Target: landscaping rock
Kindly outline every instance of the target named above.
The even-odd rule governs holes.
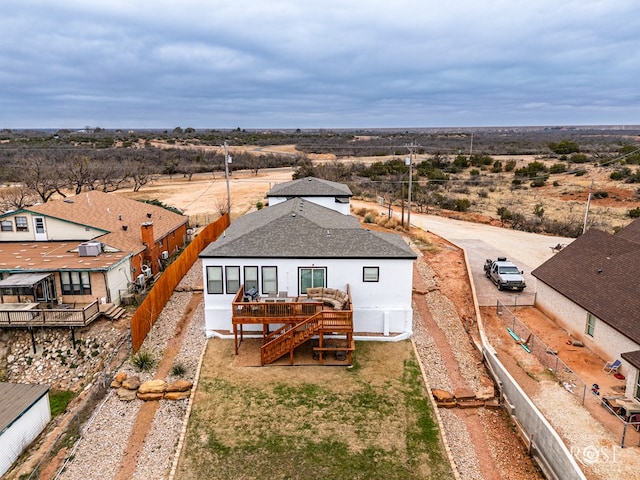
[[[127,374],[124,372],[120,372],[115,376],[115,380],[121,383],[127,378]]]
[[[138,390],[141,384],[140,378],[137,376],[133,376],[126,378],[122,383],[122,387],[131,390]]]
[[[453,401],[455,396],[451,393],[447,391],[440,389],[432,389],[432,393],[437,402],[442,402]]]
[[[176,381],[170,384],[166,387],[166,392],[184,392],[188,391],[193,387],[193,383],[188,381],[182,380],[176,380]]]
[[[138,390],[137,397],[139,399],[145,401],[155,401],[163,399],[164,393],[140,393]]]
[[[122,387],[122,383],[119,381],[115,379],[111,382],[110,387],[110,388],[114,388],[117,389]]]
[[[189,391],[176,391],[166,392],[164,395],[164,399],[169,400],[180,400],[189,398],[191,394],[191,393],[190,389]]]
[[[135,399],[136,399],[136,391],[121,387],[117,389],[116,393],[120,399],[120,400],[125,401],[131,401]]]
[[[163,394],[167,388],[167,383],[163,380],[152,380],[145,382],[139,387],[138,391],[140,394],[157,393]]]
[[[454,395],[457,401],[467,401],[474,400],[475,398],[475,392],[474,392],[468,388],[460,387],[461,388],[456,388],[454,391]]]

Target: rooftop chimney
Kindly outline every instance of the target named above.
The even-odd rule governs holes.
[[[142,243],[147,247],[143,255],[144,260],[150,264],[153,274],[157,273],[159,269],[158,258],[158,248],[154,240],[153,222],[145,222],[141,224],[141,237]]]

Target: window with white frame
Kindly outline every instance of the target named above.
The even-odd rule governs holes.
[[[223,271],[221,266],[206,266],[207,278],[207,294],[223,294]]]
[[[594,335],[596,321],[596,317],[593,314],[589,313],[587,319],[586,329],[585,333],[591,337],[595,336]]]
[[[277,267],[273,266],[263,266],[262,269],[262,294],[274,293],[278,291],[277,272]]]
[[[379,267],[363,267],[363,282],[378,282],[379,280]]]
[[[28,231],[28,224],[27,217],[25,216],[16,216],[15,218],[16,230],[17,231],[21,232]]]
[[[635,395],[636,400],[640,400],[640,371],[637,376],[636,384]]]
[[[86,271],[62,271],[60,276],[62,291],[63,295],[86,295],[91,294],[90,274]]]
[[[1,225],[1,231],[6,232],[12,232],[13,230],[13,222],[12,224],[11,220],[3,220],[0,225]]]
[[[240,287],[240,266],[225,266],[226,286],[226,294],[236,294]]]

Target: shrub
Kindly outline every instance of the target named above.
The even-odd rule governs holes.
[[[593,194],[593,198],[598,199],[608,198],[609,195],[608,192],[604,191],[595,191]]]
[[[547,180],[547,177],[540,177],[533,180],[530,185],[535,188],[544,186]]]
[[[259,201],[256,204],[256,208],[257,210],[261,210],[264,206],[263,202]]]
[[[637,208],[632,209],[627,212],[627,215],[631,218],[636,218],[640,217],[640,207],[635,207]]]
[[[171,374],[174,376],[178,376],[178,377],[182,376],[186,373],[186,369],[185,365],[179,362],[175,363],[174,363],[171,369]]]
[[[131,360],[134,367],[140,371],[148,371],[152,369],[155,363],[152,353],[148,351],[139,350],[136,354],[133,355]]]
[[[468,211],[471,205],[470,199],[462,198],[456,200],[455,210],[460,212],[464,212]]]
[[[567,169],[566,165],[562,163],[556,163],[558,164],[553,164],[549,169],[549,173],[551,174],[555,174],[564,173]]]
[[[514,170],[517,163],[516,160],[508,160],[505,165],[505,169],[504,167],[505,172],[509,172]]]

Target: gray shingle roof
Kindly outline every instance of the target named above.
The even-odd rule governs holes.
[[[640,310],[640,296],[638,290],[638,280],[640,276],[640,243],[632,241],[619,235],[612,235],[595,229],[591,229],[533,271],[532,275],[594,315],[636,343],[640,344],[640,323],[637,314]]]
[[[357,219],[307,201],[297,198],[293,198],[281,203],[244,216],[235,221],[220,238],[203,250],[199,257],[246,258],[394,258],[415,259],[416,255],[399,235],[388,233],[370,231],[361,227]]]
[[[347,185],[313,177],[307,177],[276,185],[267,193],[267,197],[299,197],[304,196],[309,197],[326,196],[351,197],[352,193]]]
[[[0,383],[0,433],[4,432],[14,421],[40,399],[49,391],[49,387],[44,385],[17,384],[11,383]]]

